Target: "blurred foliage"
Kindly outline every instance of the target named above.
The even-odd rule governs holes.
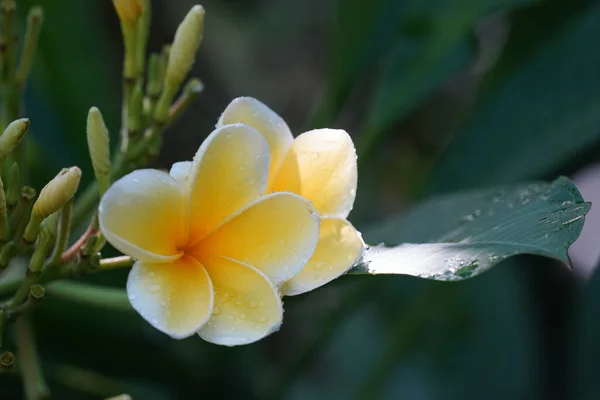
[[[174,161],[190,159],[228,102],[237,95],[256,96],[285,117],[296,135],[307,125],[345,128],[352,133],[359,150],[360,173],[357,205],[350,218],[374,245],[380,222],[433,194],[567,174],[600,159],[600,54],[594,45],[600,37],[600,6],[594,1],[465,0],[413,2],[406,0],[257,1],[207,0],[206,39],[192,74],[205,81],[206,90],[192,110],[168,131],[158,167],[167,167]],[[599,281],[597,275],[586,286],[556,261],[523,256],[505,261],[482,277],[448,285],[405,276],[344,277],[307,295],[286,299],[286,319],[281,331],[254,345],[235,348],[218,347],[194,338],[176,342],[154,330],[137,315],[78,306],[50,296],[34,317],[48,381],[56,399],[98,399],[127,392],[135,399],[243,398],[330,399],[420,399],[597,398]],[[36,188],[66,165],[80,165],[88,182],[92,176],[85,145],[85,118],[89,106],[98,105],[116,139],[120,104],[121,43],[118,23],[109,1],[56,0],[42,3],[46,11],[39,56],[26,98],[26,114],[32,121],[31,157],[37,162],[32,174]],[[169,39],[191,2],[155,0],[150,50],[157,50]],[[18,375],[1,376],[0,399],[19,399],[22,395]],[[117,271],[88,279],[93,282],[123,287],[126,273]],[[18,0],[22,14],[34,1]]]

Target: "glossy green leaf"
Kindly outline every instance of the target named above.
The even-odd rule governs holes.
[[[577,238],[583,225],[584,217],[590,207],[583,199],[574,184],[565,178],[560,178],[551,184],[537,183],[463,193],[435,198],[413,209],[398,218],[393,218],[378,229],[366,234],[367,241],[373,243],[382,242],[386,244],[369,248],[362,263],[352,272],[374,274],[404,274],[445,281],[466,279],[478,275],[509,257],[521,254],[529,254],[549,257],[568,263],[567,249]]]
[[[553,1],[516,15],[507,46],[495,70],[490,73],[476,111],[464,130],[450,145],[434,170],[428,190],[436,193],[493,184],[502,184],[540,177],[551,173],[600,139],[600,52],[589,50],[597,47],[597,39],[600,35],[600,5],[586,6],[586,2],[563,2]]]

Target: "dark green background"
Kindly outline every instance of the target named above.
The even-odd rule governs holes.
[[[192,73],[204,81],[205,91],[187,114],[166,133],[162,153],[155,166],[168,168],[175,161],[191,158],[231,98],[243,95],[257,97],[282,115],[296,135],[311,127],[345,128],[354,137],[359,157],[359,186],[357,202],[350,219],[368,238],[380,222],[433,194],[570,174],[600,158],[600,3],[582,0],[306,0],[264,0],[260,1],[206,0],[205,39]],[[600,281],[596,276],[587,284],[558,262],[532,257],[510,259],[478,278],[458,283],[431,282],[404,276],[348,276],[306,295],[285,299],[285,320],[281,331],[254,345],[232,348],[214,346],[194,337],[178,342],[152,329],[139,316],[86,308],[48,297],[34,316],[47,379],[56,399],[97,399],[126,392],[136,400],[216,398],[255,399],[592,399],[600,397]],[[26,115],[31,121],[34,187],[40,187],[63,166],[80,165],[86,184],[93,176],[86,151],[85,124],[88,107],[99,106],[116,141],[120,111],[121,42],[117,18],[109,0],[18,0],[21,15],[32,4],[41,4],[47,12],[36,65],[26,95]],[[170,39],[192,2],[156,0],[149,49],[157,52]],[[22,398],[18,375],[0,376],[0,399]],[[91,281],[124,287],[126,270],[96,276]]]

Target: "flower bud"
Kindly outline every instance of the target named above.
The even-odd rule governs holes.
[[[195,5],[188,13],[177,29],[170,52],[166,73],[166,83],[174,87],[179,88],[194,63],[196,54],[200,45],[203,34],[204,16],[205,12],[203,7],[199,5]]]
[[[121,22],[130,24],[136,22],[138,18],[142,15],[143,9],[143,3],[139,0],[113,0],[113,4]]]
[[[81,170],[77,167],[73,167],[63,170],[44,187],[41,191],[38,198],[33,207],[32,214],[42,219],[46,218],[61,209],[74,195],[77,190],[81,176]]]
[[[22,139],[26,132],[28,128],[29,124],[29,120],[25,118],[16,120],[10,123],[0,138],[0,159],[3,159],[15,149]]]
[[[13,163],[9,170],[7,181],[7,188],[6,197],[7,205],[10,209],[14,208],[17,204],[19,200],[21,192],[22,183],[19,168],[17,163]]]
[[[101,197],[110,185],[110,165],[109,133],[104,121],[101,113],[98,108],[92,107],[89,111],[87,121],[87,139],[89,152],[95,176],[99,186],[100,195]]]
[[[149,96],[154,98],[158,98],[162,89],[163,82],[165,70],[165,62],[166,58],[161,54],[156,53],[152,53],[149,60],[148,77],[147,85],[146,90]]]
[[[123,75],[125,79],[134,79],[137,72],[136,66],[138,42],[137,37],[137,30],[138,22],[144,10],[144,0],[113,0],[113,4],[119,17],[124,41]]]

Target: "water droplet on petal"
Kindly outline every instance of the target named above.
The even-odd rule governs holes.
[[[249,302],[249,306],[252,308],[257,308],[258,306],[258,302],[254,300],[252,300]]]
[[[151,293],[158,293],[160,290],[160,286],[157,284],[150,284],[146,286],[147,291],[148,291]]]
[[[279,239],[278,243],[280,246],[284,246],[286,243],[287,242],[283,239]]]
[[[241,315],[240,313],[240,318],[243,320],[247,319],[246,318],[246,316],[243,312]]]
[[[325,269],[326,263],[324,262],[317,262],[314,267],[314,269],[318,271],[323,269],[324,267]]]
[[[216,306],[215,307],[214,305],[212,314],[214,315],[218,315],[222,312],[221,311],[220,307]]]
[[[236,305],[241,307],[242,305],[243,307],[243,303],[239,301],[236,301],[235,303]]]
[[[311,155],[311,157],[313,160],[317,160],[319,158],[319,154],[317,152],[313,152]]]

